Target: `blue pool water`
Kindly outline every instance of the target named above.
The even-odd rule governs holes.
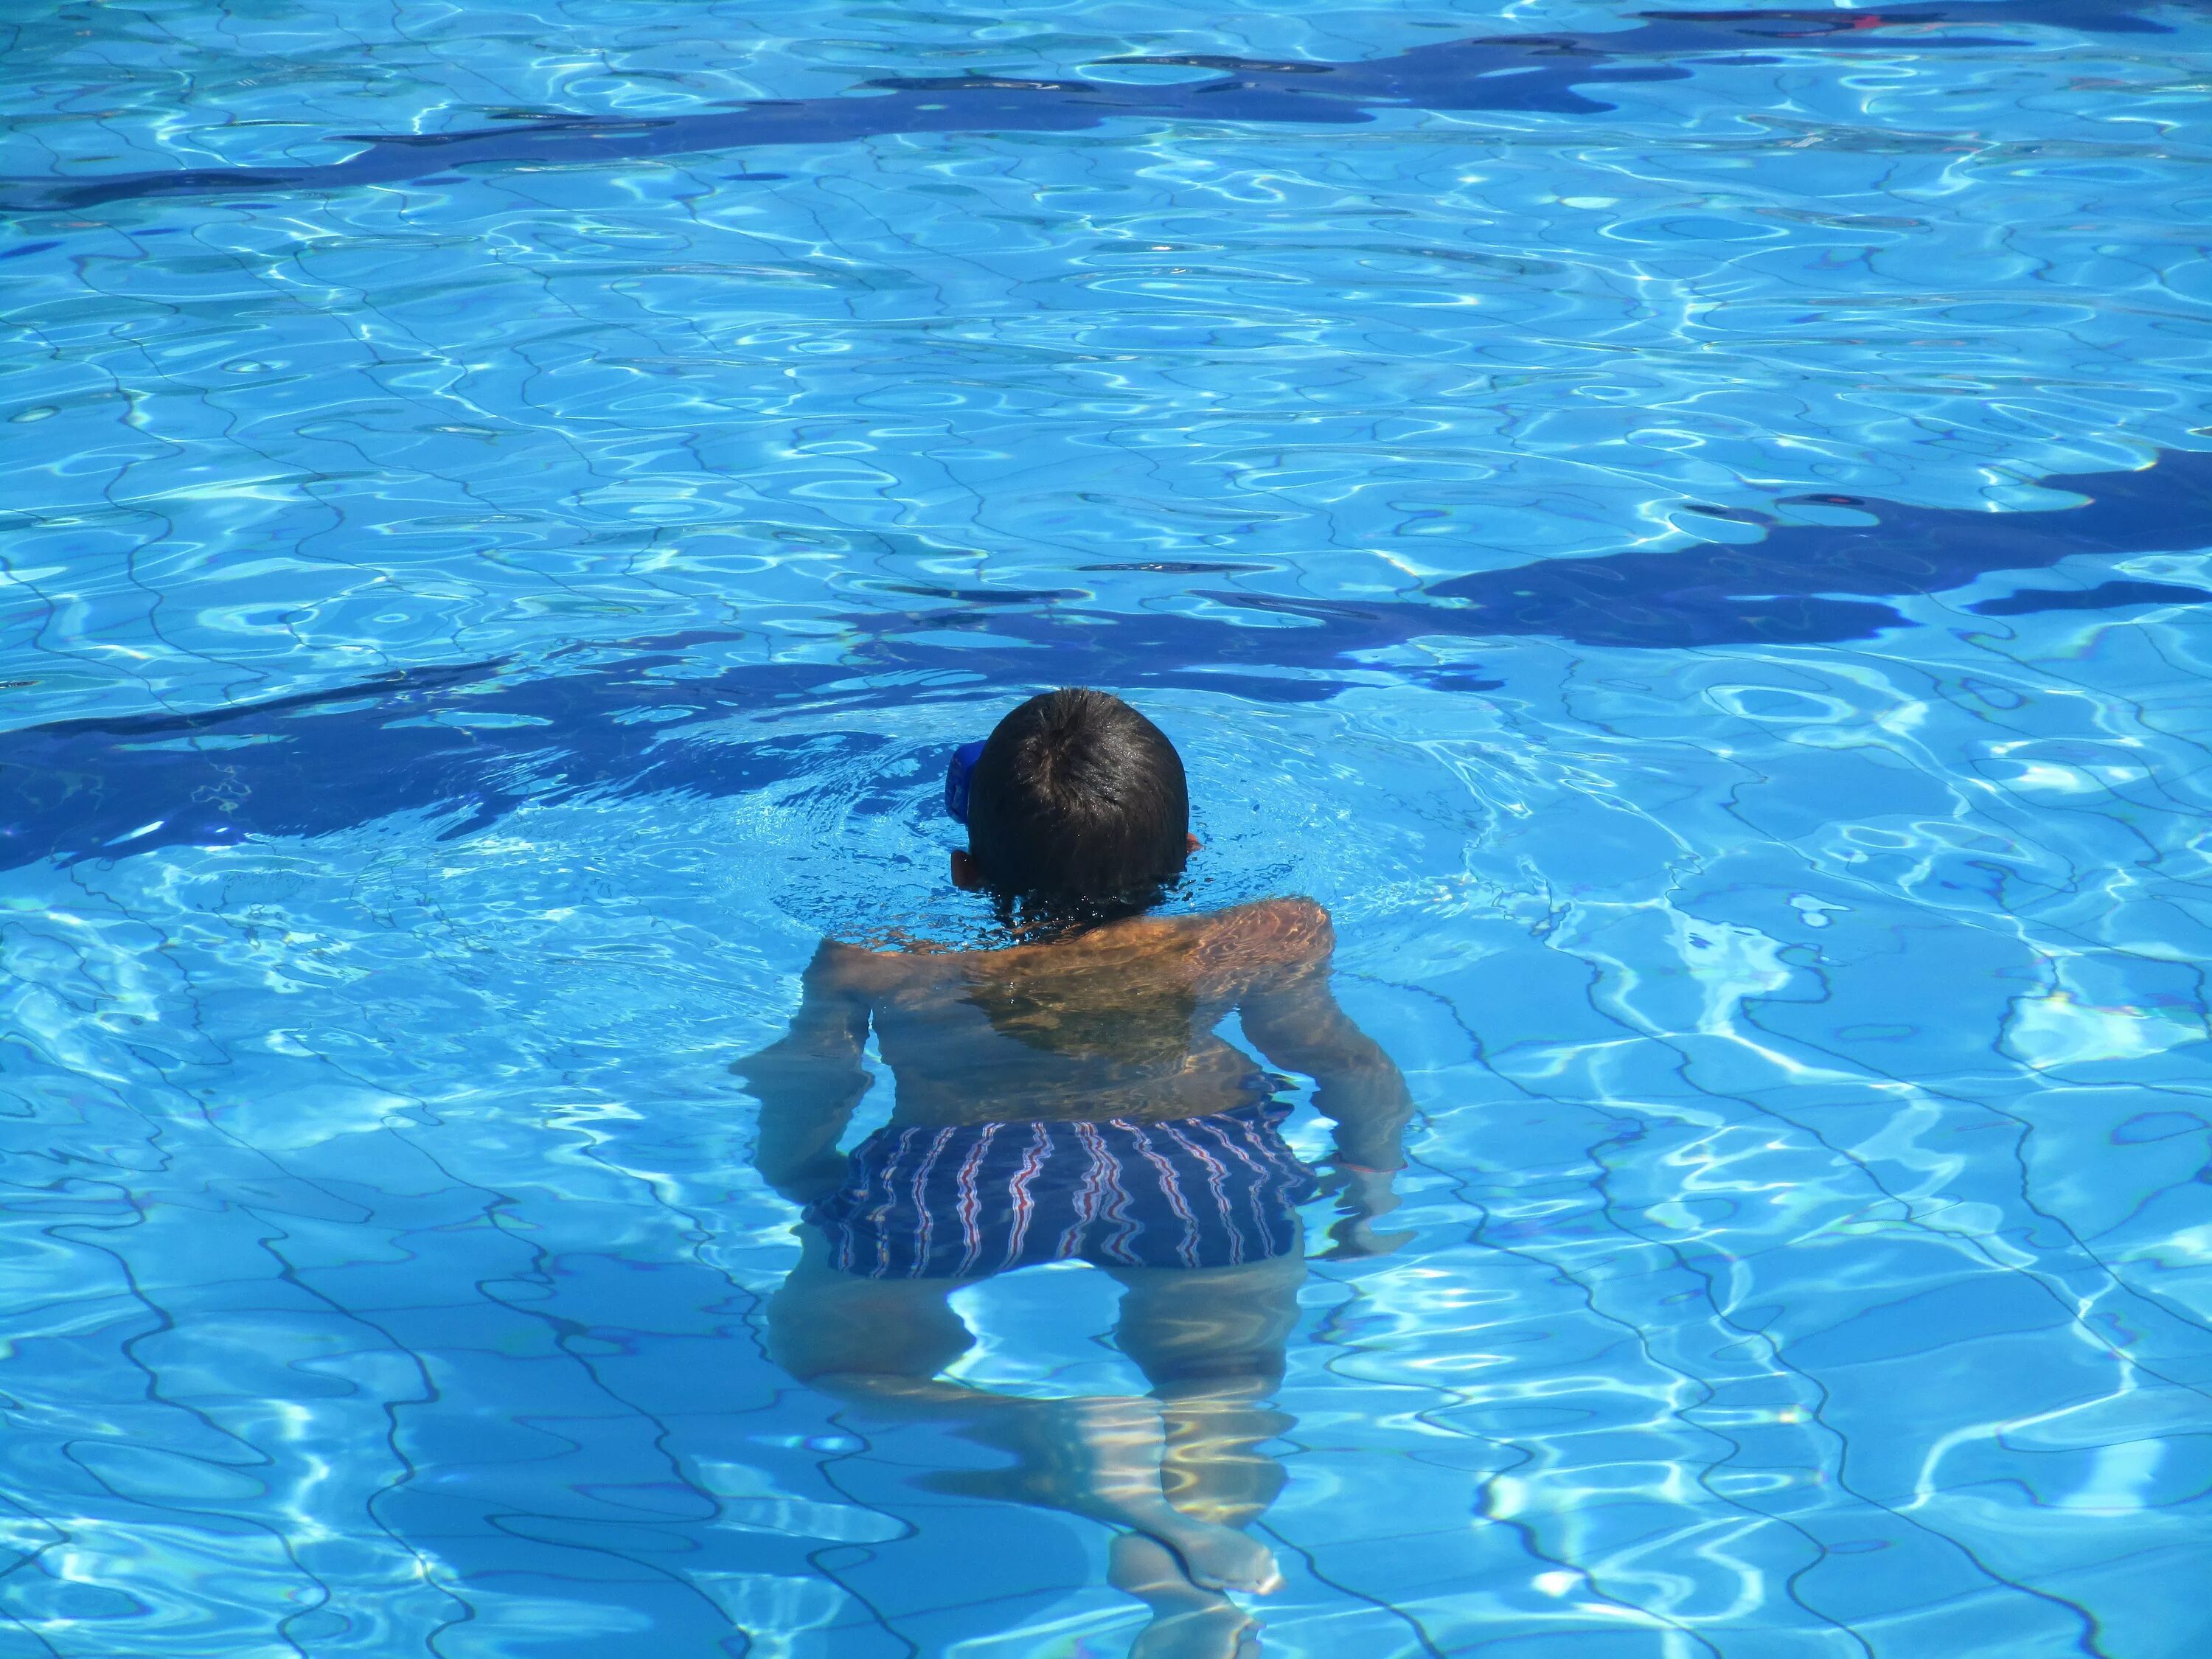
[[[1615,0],[1296,0],[1261,11],[1105,0],[994,9],[887,1],[36,0],[1,20],[0,450],[1,1280],[0,1656],[1099,1659],[1127,1652],[1143,1610],[1103,1583],[1104,1528],[927,1484],[987,1455],[936,1428],[866,1425],[764,1358],[762,1307],[794,1260],[793,1214],[747,1164],[754,1108],[727,1068],[781,1030],[817,939],[891,922],[959,938],[984,914],[944,883],[943,757],[1029,691],[1073,681],[1128,695],[1184,747],[1204,841],[1182,907],[1297,892],[1334,912],[1340,999],[1403,1066],[1420,1108],[1396,1255],[1313,1264],[1282,1394],[1284,1492],[1259,1524],[1289,1579],[1261,1608],[1268,1656],[1565,1659],[2188,1659],[2212,1651],[2212,1076],[2204,963],[2212,952],[2211,9],[2101,0],[1648,15]],[[1132,1390],[1105,1277],[1071,1264],[963,1291],[971,1384],[1030,1395]]]

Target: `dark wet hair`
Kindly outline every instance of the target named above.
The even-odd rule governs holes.
[[[969,823],[970,850],[984,882],[1003,902],[1067,920],[1127,914],[1158,901],[1164,886],[1181,874],[1188,858],[1188,803],[1185,770],[1175,747],[1152,722],[1117,697],[1091,689],[1064,689],[1030,698],[1006,716],[991,734],[972,774]]]

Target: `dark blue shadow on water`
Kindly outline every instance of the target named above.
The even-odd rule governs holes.
[[[1113,118],[1338,125],[1368,122],[1371,106],[1407,106],[1438,112],[1518,111],[1583,115],[1613,108],[1577,88],[1688,76],[1678,58],[1736,64],[1766,61],[1756,49],[1895,51],[1903,28],[1916,52],[2003,45],[1990,35],[1928,32],[1937,26],[2031,24],[2095,33],[2170,33],[2164,26],[2128,10],[2124,0],[1962,0],[1957,4],[1909,4],[1869,11],[1662,11],[1640,14],[1638,27],[1616,32],[1490,37],[1421,46],[1387,58],[1338,63],[1184,55],[1103,59],[1108,65],[1173,65],[1220,71],[1219,78],[1166,85],[984,76],[869,80],[855,95],[752,103],[714,113],[641,118],[552,111],[514,111],[501,126],[441,133],[337,135],[367,147],[345,161],[324,167],[198,168],[80,177],[0,179],[0,212],[78,211],[116,201],[162,197],[315,192],[434,178],[465,167],[590,166],[781,145],[825,145],[897,134],[1082,131]],[[786,175],[755,173],[731,182],[766,182]]]
[[[2005,617],[2065,611],[2100,611],[2143,605],[2195,605],[2212,599],[2212,591],[2191,586],[2145,581],[2112,580],[2086,589],[2028,589],[1968,606],[1976,615]]]
[[[1863,636],[1905,620],[1881,599],[1948,592],[1996,572],[2045,568],[2071,556],[2108,556],[2212,546],[2212,452],[2167,452],[2155,466],[2138,471],[2047,477],[2045,487],[2088,496],[2087,503],[2053,511],[2014,513],[1915,507],[1832,494],[1784,499],[1780,507],[1841,511],[1865,520],[1862,524],[1786,523],[1736,510],[1714,515],[1765,526],[1764,540],[1583,559],[1559,559],[1435,583],[1424,597],[1463,605],[1449,625],[1422,631],[1468,634],[1551,634],[1583,645],[1688,647],[1748,643],[1818,643]]]
[[[1379,665],[1377,656],[1413,641],[1549,636],[1575,646],[1676,649],[1735,644],[1816,645],[1865,637],[1906,621],[1886,599],[1954,591],[1996,572],[2045,569],[2069,557],[2110,557],[2212,546],[2212,453],[2172,452],[2143,470],[2051,478],[2048,485],[2090,498],[2070,508],[2014,513],[1912,507],[1838,495],[1797,498],[1797,507],[1862,521],[1795,524],[1731,508],[1692,510],[1765,530],[1764,540],[1544,562],[1444,580],[1411,599],[1351,605],[1195,587],[1220,608],[1214,617],[1107,611],[1079,592],[890,587],[915,606],[844,614],[845,647],[839,662],[759,663],[708,671],[697,653],[744,637],[727,631],[576,647],[538,660],[412,671],[337,690],[192,714],[58,722],[0,734],[0,867],[131,854],[166,845],[327,834],[404,810],[441,815],[448,836],[486,826],[526,799],[670,792],[720,798],[818,773],[830,756],[892,747],[887,735],[776,733],[776,713],[951,697],[997,702],[1047,683],[1200,688],[1276,703],[1324,699],[1375,672],[1457,691],[1497,689],[1471,666]],[[1983,616],[2196,601],[2205,594],[2174,585],[2118,580],[2083,590],[2031,589],[1972,607]],[[1217,580],[1237,566],[1195,564],[1176,573]]]

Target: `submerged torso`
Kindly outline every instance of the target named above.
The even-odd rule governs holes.
[[[1310,961],[1327,924],[1317,906],[1277,900],[1199,917],[1140,918],[1108,925],[1064,942],[985,952],[868,951],[841,949],[839,974],[867,996],[882,1056],[896,1078],[895,1126],[1055,1121],[1160,1121],[1219,1114],[1263,1097],[1268,1085],[1253,1059],[1215,1032],[1242,997]]]

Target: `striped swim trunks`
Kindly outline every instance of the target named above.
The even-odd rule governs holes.
[[[1103,1266],[1194,1268],[1239,1265],[1289,1255],[1301,1247],[1297,1206],[1316,1194],[1312,1172],[1293,1155],[1278,1131],[1289,1107],[1272,1101],[1212,1115],[1167,1121],[1046,1121],[887,1128],[870,1136],[850,1153],[842,1185],[805,1212],[829,1238],[831,1262],[842,1272],[869,1279],[974,1278],[1052,1261],[1080,1260]]]

